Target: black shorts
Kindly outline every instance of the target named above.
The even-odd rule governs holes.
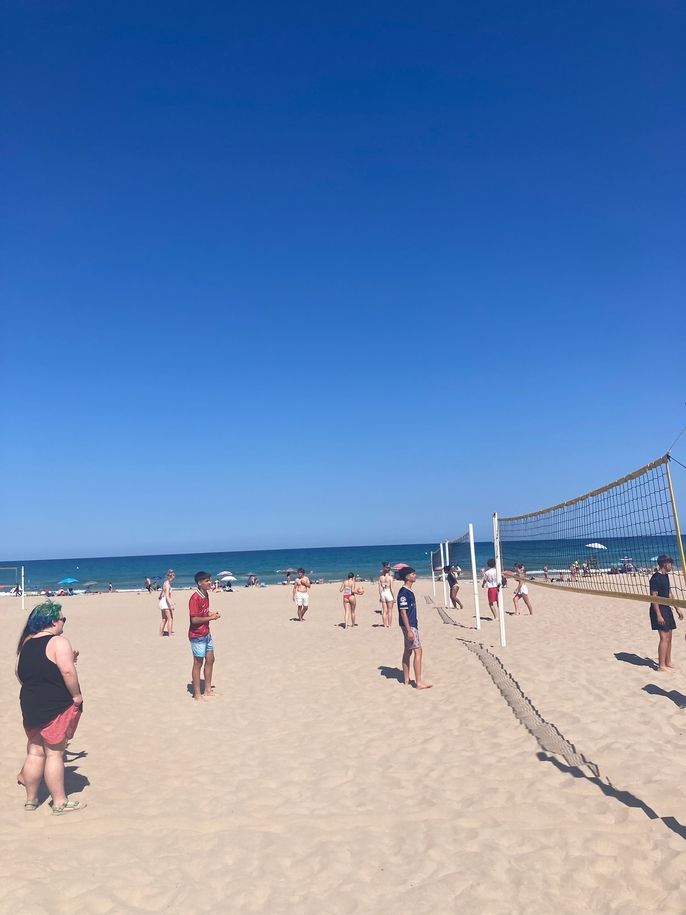
[[[653,630],[664,631],[668,631],[676,629],[676,625],[673,612],[671,607],[664,605],[660,605],[660,609],[664,624],[658,623],[656,611],[651,605],[650,612],[651,627]]]

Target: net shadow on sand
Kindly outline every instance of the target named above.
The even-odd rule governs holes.
[[[669,829],[681,838],[686,840],[686,827],[673,817],[660,817],[657,812],[630,792],[619,789],[606,777],[602,776],[599,767],[576,748],[559,730],[554,724],[545,720],[518,683],[506,669],[500,660],[481,644],[458,638],[461,643],[479,659],[517,719],[536,740],[541,749],[537,756],[540,761],[550,763],[560,770],[577,778],[583,778],[595,785],[607,796],[629,807],[640,809],[650,820],[659,820]]]

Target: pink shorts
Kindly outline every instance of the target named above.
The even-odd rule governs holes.
[[[40,736],[47,744],[58,745],[65,740],[70,740],[75,734],[81,715],[81,707],[73,704],[47,724],[41,727],[25,728],[28,739],[34,739]]]
[[[488,602],[491,603],[498,603],[498,587],[487,588]]]

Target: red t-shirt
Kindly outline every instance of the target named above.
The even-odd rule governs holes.
[[[197,624],[192,623],[192,617],[208,617],[210,612],[210,605],[209,594],[205,595],[197,588],[191,596],[189,602],[189,615],[191,619],[188,634],[189,639],[199,638],[209,635],[210,631],[209,621]]]

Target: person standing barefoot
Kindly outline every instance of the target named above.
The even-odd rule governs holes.
[[[410,658],[414,654],[413,664],[415,676],[415,688],[420,689],[430,689],[433,685],[422,680],[422,670],[423,650],[419,635],[416,602],[416,598],[412,589],[417,578],[416,571],[409,566],[405,566],[396,573],[398,578],[402,580],[403,584],[398,593],[399,624],[404,632],[404,648],[402,660],[403,680],[405,685],[410,685]]]
[[[292,599],[297,605],[297,617],[298,621],[303,621],[309,605],[309,590],[311,587],[311,581],[305,573],[304,568],[298,568],[297,573],[297,577],[294,583],[292,593]]]
[[[194,576],[196,587],[189,600],[189,617],[190,621],[188,634],[193,656],[192,681],[194,701],[202,701],[212,697],[212,680],[215,657],[213,640],[210,631],[210,621],[220,619],[220,612],[210,613],[210,604],[209,591],[211,587],[211,577],[208,572],[200,571]],[[204,664],[204,695],[201,690],[201,673],[203,669]]]
[[[174,634],[173,628],[174,622],[174,604],[172,596],[172,585],[176,577],[174,570],[168,570],[162,589],[162,594],[159,601],[159,605],[162,617],[160,626],[159,635],[164,636],[165,630],[169,636]]]
[[[343,593],[344,625],[345,629],[355,626],[356,592],[355,573],[350,571],[346,581],[341,584],[339,591]]]
[[[653,601],[650,606],[651,628],[659,633],[658,656],[658,672],[670,672],[674,670],[671,657],[672,631],[676,628],[672,608],[668,605]],[[669,574],[673,566],[673,559],[669,556],[663,554],[658,557],[658,571],[653,574],[649,583],[651,598],[670,598],[670,585]],[[683,620],[683,612],[677,607],[677,613],[680,619]]]
[[[378,584],[379,586],[379,595],[382,611],[382,621],[384,628],[390,628],[392,620],[392,615],[395,599],[392,588],[393,580],[389,570],[384,568],[379,578]]]

